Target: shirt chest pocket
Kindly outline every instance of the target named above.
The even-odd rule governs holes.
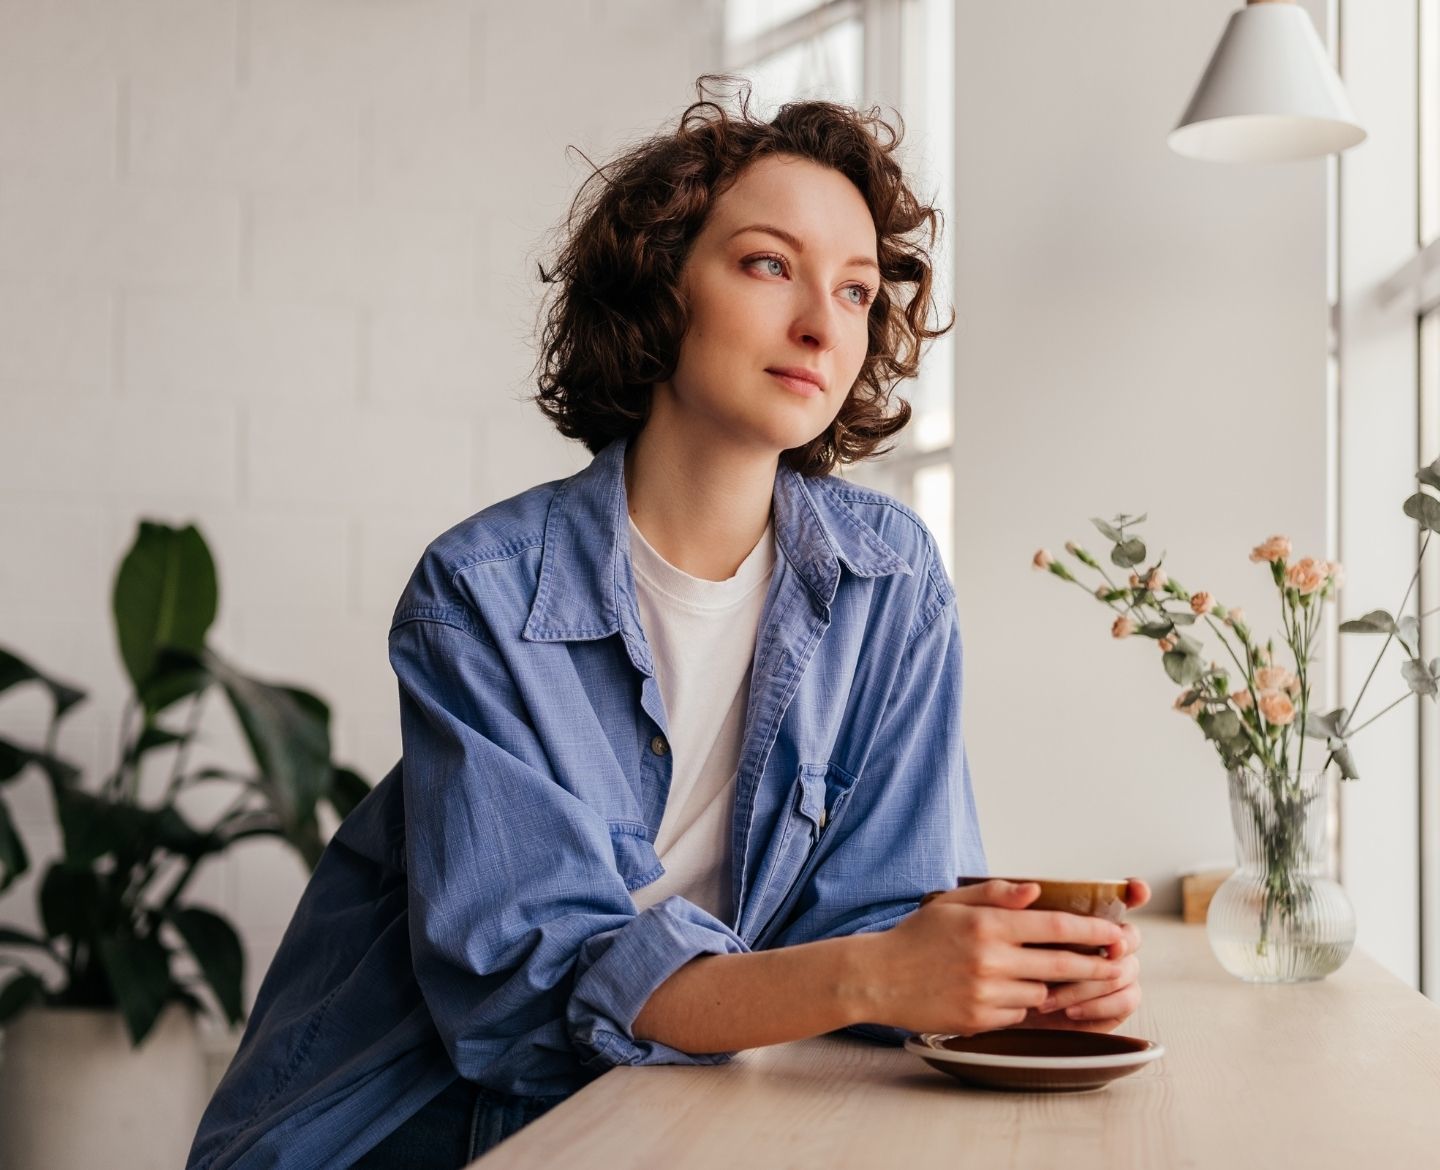
[[[608,826],[617,869],[628,891],[633,891],[656,881],[665,871],[644,826],[627,822],[610,822]]]
[[[800,765],[792,795],[783,809],[772,848],[762,861],[755,887],[754,920],[761,921],[773,915],[805,878],[808,864],[818,853],[821,840],[845,809],[856,779],[833,763]]]

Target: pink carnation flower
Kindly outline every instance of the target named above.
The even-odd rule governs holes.
[[[1302,595],[1312,594],[1322,589],[1328,577],[1327,562],[1320,561],[1306,556],[1288,568],[1285,575],[1287,584],[1296,589]]]
[[[1133,621],[1128,617],[1123,615],[1116,618],[1111,629],[1112,636],[1118,639],[1124,638],[1130,636],[1134,631],[1135,627]]]
[[[1251,551],[1249,559],[1253,562],[1269,562],[1277,560],[1288,560],[1292,552],[1292,546],[1289,538],[1282,535],[1273,535],[1263,543],[1257,546]]]
[[[1269,723],[1277,725],[1287,725],[1295,719],[1296,710],[1290,698],[1282,692],[1270,692],[1261,695],[1259,701],[1259,710]]]
[[[1197,615],[1202,616],[1210,614],[1215,608],[1216,602],[1210,593],[1202,591],[1194,593],[1191,597],[1190,604],[1193,612]]]
[[[1053,563],[1053,556],[1046,550],[1042,548],[1036,551],[1032,561],[1032,565],[1035,569],[1043,571],[1048,570]]]

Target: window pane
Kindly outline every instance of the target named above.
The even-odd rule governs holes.
[[[834,26],[819,36],[804,41],[738,71],[752,81],[752,110],[757,117],[771,118],[783,103],[798,98],[815,98],[857,104],[861,102],[863,79],[862,22],[849,19]]]
[[[949,462],[931,464],[917,471],[913,478],[913,494],[915,510],[933,533],[948,577],[953,583],[953,472]]]
[[[727,0],[725,7],[725,36],[727,41],[733,43],[754,37],[767,30],[778,26],[804,12],[822,7],[827,0]]]
[[[919,64],[923,81],[911,99],[920,105],[907,112],[906,172],[921,198],[930,199],[943,213],[942,233],[933,253],[934,293],[939,321],[948,320],[953,299],[952,256],[956,225],[953,214],[954,79],[953,74],[954,14],[952,0],[926,0],[913,14],[921,23],[922,60]],[[917,381],[901,391],[909,396],[914,412],[908,438],[914,449],[929,452],[953,443],[954,421],[954,329],[924,351]]]

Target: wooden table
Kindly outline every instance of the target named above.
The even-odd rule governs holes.
[[[1294,985],[1250,985],[1232,978],[1212,958],[1203,927],[1140,913],[1143,1005],[1119,1031],[1163,1042],[1167,1056],[1101,1091],[1077,1094],[1009,1094],[967,1088],[901,1050],[838,1034],[742,1052],[724,1066],[616,1068],[472,1164],[485,1170],[575,1165],[730,1170],[915,1167],[1149,1170],[1162,1167],[1399,1170],[1440,1167],[1440,1008],[1359,951],[1325,981]]]

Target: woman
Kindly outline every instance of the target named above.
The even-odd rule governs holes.
[[[647,141],[590,179],[572,211],[545,330],[537,402],[558,427],[596,455],[586,470],[492,506],[436,538],[423,555],[395,611],[389,654],[400,684],[403,760],[340,827],[314,874],[262,987],[239,1051],[200,1125],[189,1167],[461,1166],[615,1064],[722,1063],[738,1050],[849,1027],[892,1042],[909,1030],[972,1032],[1016,1025],[1113,1029],[1139,1003],[1135,930],[1076,916],[1020,913],[1039,890],[993,882],[956,890],[916,910],[922,894],[986,869],[960,730],[961,651],[953,593],[926,526],[896,500],[828,474],[837,464],[875,455],[910,415],[889,389],[914,373],[932,307],[930,261],[916,234],[939,217],[911,193],[892,154],[900,137],[883,122],[831,103],[792,103],[770,123],[753,120],[742,98],[738,117],[704,99],[687,109],[676,132]],[[1024,946],[1034,941],[1109,948],[1102,956]]]

